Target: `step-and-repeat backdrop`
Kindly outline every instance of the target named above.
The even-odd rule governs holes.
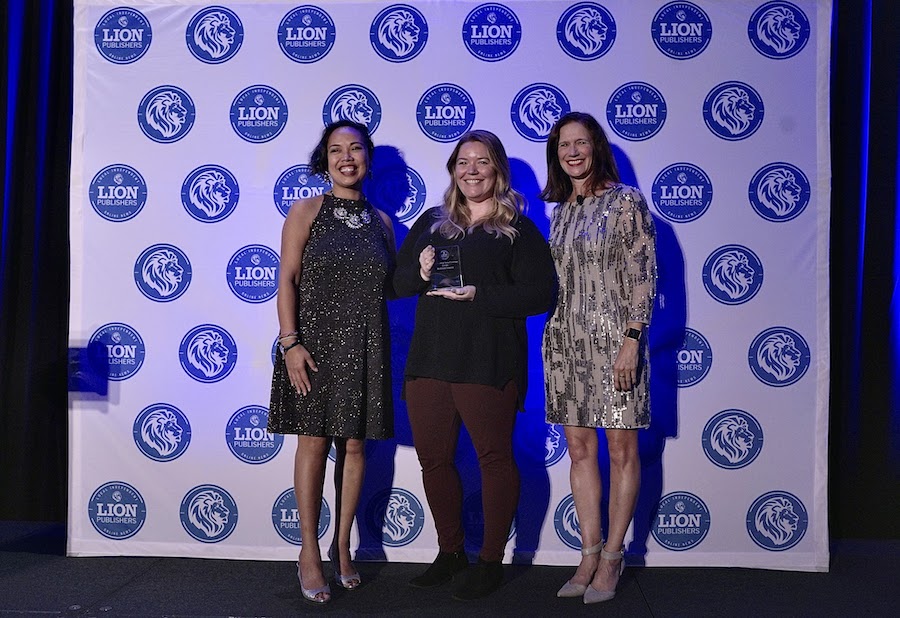
[[[643,487],[628,543],[629,559],[651,565],[738,566],[801,570],[828,569],[827,475],[829,150],[828,119],[830,1],[800,0],[405,2],[201,2],[193,0],[76,0],[71,203],[71,346],[99,353],[109,381],[106,393],[71,393],[68,552],[72,555],[141,555],[294,560],[301,540],[291,480],[296,438],[266,433],[267,407],[277,324],[275,301],[281,227],[291,202],[328,189],[308,168],[308,157],[325,123],[345,117],[367,124],[378,147],[367,196],[392,215],[400,238],[424,208],[436,205],[449,181],[443,165],[457,138],[471,128],[487,128],[501,137],[512,159],[514,183],[528,198],[528,214],[546,231],[552,207],[536,198],[546,178],[545,141],[552,123],[568,110],[591,112],[608,131],[625,181],[641,188],[651,205],[659,236],[660,292],[651,327],[653,426],[640,434]],[[367,445],[369,467],[352,543],[360,559],[430,562],[438,547],[399,390],[415,300],[390,302],[398,437]],[[568,480],[568,459],[562,429],[544,424],[539,317],[530,319],[530,390],[516,430],[516,456],[522,472],[522,499],[508,545],[506,560],[575,565],[581,540]],[[470,443],[461,441],[468,549],[478,550],[482,498]],[[317,542],[327,547],[336,527],[330,460]]]

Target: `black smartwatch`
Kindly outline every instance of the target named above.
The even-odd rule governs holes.
[[[628,328],[625,333],[625,337],[633,339],[640,342],[642,335],[642,330],[637,329],[633,328]]]

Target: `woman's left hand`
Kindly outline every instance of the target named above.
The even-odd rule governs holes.
[[[627,391],[633,389],[636,383],[637,377],[639,344],[637,340],[626,337],[620,349],[613,366],[613,380],[614,388],[619,391]]]
[[[457,287],[441,288],[427,292],[427,295],[432,296],[438,296],[452,300],[465,301],[472,301],[475,297],[476,291],[476,287],[472,285],[465,285],[467,286]]]

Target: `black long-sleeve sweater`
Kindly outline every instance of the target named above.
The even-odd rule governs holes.
[[[426,377],[452,382],[482,384],[501,388],[511,379],[517,384],[520,410],[524,401],[527,382],[527,339],[525,317],[548,311],[554,299],[556,284],[555,270],[547,242],[531,220],[521,214],[513,225],[519,232],[513,241],[504,236],[496,237],[479,226],[462,238],[448,239],[430,230],[440,210],[434,207],[419,217],[400,248],[393,282],[398,297],[419,295],[412,338],[404,378]],[[474,301],[458,301],[425,295],[431,284],[420,277],[419,253],[430,244],[437,250],[442,246],[459,245],[464,284],[476,286]]]

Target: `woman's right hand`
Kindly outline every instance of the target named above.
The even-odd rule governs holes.
[[[425,281],[431,281],[431,272],[434,265],[435,257],[435,251],[433,245],[427,245],[422,251],[419,256],[420,272],[420,277]]]
[[[297,393],[303,396],[307,395],[311,390],[311,384],[307,370],[307,367],[316,373],[318,370],[316,364],[308,350],[301,344],[292,347],[284,353],[284,359],[289,378]]]

